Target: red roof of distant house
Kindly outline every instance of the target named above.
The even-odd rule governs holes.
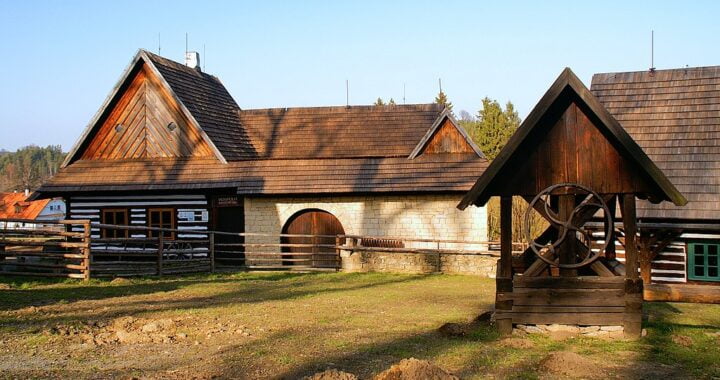
[[[26,201],[27,196],[23,193],[0,193],[0,219],[26,219],[33,220],[37,218],[38,216],[47,205],[51,199],[45,199],[33,201]]]

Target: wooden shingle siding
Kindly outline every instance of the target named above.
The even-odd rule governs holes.
[[[122,195],[112,196],[73,196],[68,199],[68,219],[88,219],[95,223],[101,223],[101,209],[127,209],[128,211],[130,225],[147,226],[147,217],[148,209],[155,208],[174,208],[178,229],[186,231],[177,235],[177,239],[206,239],[208,235],[202,231],[208,231],[209,211],[208,201],[204,195],[144,195],[140,196]],[[179,218],[180,213],[192,213],[195,221],[186,221]],[[129,236],[138,238],[147,236],[141,231],[131,231]],[[100,228],[92,227],[92,237],[100,238]],[[203,216],[208,216],[204,221]]]
[[[638,202],[638,218],[658,218],[716,220],[720,207],[720,66],[706,67],[642,72],[597,74],[593,77],[591,89],[605,107],[614,116],[679,190],[689,201],[685,207],[676,207],[668,203],[652,204],[644,201]]]

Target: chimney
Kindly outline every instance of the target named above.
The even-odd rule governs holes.
[[[26,188],[24,191],[24,194],[26,198],[29,196],[29,189]]]
[[[199,71],[201,70],[200,63],[200,56],[198,52],[193,51],[189,51],[185,53],[185,65],[191,68],[195,69]]]

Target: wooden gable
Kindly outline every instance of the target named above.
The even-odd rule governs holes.
[[[80,157],[84,159],[122,159],[172,157],[210,157],[215,156],[210,146],[206,143],[198,130],[181,111],[180,106],[158,79],[149,69],[146,63],[141,63],[131,74],[127,82],[121,89],[115,101],[111,103],[100,120],[94,134],[90,136]]]
[[[463,128],[459,126],[449,110],[445,109],[435,121],[425,135],[412,151],[408,158],[413,159],[423,154],[456,153],[471,153],[484,158],[484,155],[467,134]]]
[[[425,147],[420,154],[429,153],[429,154],[438,153],[473,153],[474,151],[472,147],[465,138],[452,123],[449,119],[445,119],[444,121],[430,138]]]
[[[579,183],[601,194],[632,194],[657,202],[668,199],[677,205],[684,205],[687,201],[620,125],[599,103],[584,85],[570,70],[566,69],[554,83],[489,167],[458,206],[464,208],[471,204],[484,205],[491,196],[535,195],[551,185],[563,183]]]

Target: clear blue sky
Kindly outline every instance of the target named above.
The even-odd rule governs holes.
[[[438,77],[456,109],[476,113],[484,96],[514,103],[524,117],[563,68],[569,65],[588,86],[593,72],[646,70],[650,65],[650,30],[655,29],[655,60],[657,68],[720,65],[720,2],[636,1],[553,2],[339,1],[121,1],[24,1],[0,0],[0,148],[12,150],[28,144],[60,144],[68,150],[109,92],[139,47],[157,52],[159,32],[164,56],[181,61],[188,31],[191,51],[206,48],[206,70],[221,79],[242,108],[341,105],[345,104],[345,79],[350,81],[350,104],[370,104],[379,96],[401,102],[405,83],[407,103],[431,102],[438,91]]]

